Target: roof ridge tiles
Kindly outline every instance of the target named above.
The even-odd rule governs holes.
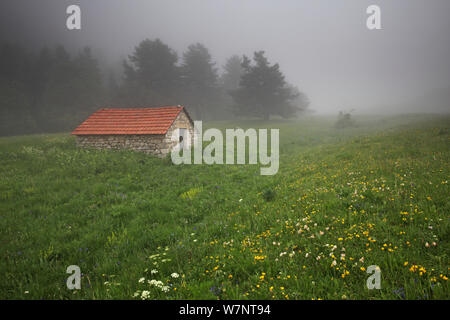
[[[128,108],[103,108],[98,110],[92,114],[71,133],[74,135],[86,135],[93,134],[97,135],[104,134],[112,135],[117,134],[166,134],[168,130],[180,113],[185,108],[182,106],[166,106],[164,107],[150,107]]]

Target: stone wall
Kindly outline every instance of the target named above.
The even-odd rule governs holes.
[[[79,147],[101,149],[128,149],[152,154],[161,157],[165,157],[176,143],[176,142],[171,141],[172,133],[178,128],[184,128],[189,130],[191,141],[193,141],[194,128],[186,114],[182,110],[169,129],[166,135],[96,135],[78,135],[76,140]]]
[[[105,149],[129,149],[153,154],[159,156],[164,156],[165,151],[163,147],[164,135],[79,135],[77,138],[77,145],[84,148]]]
[[[175,120],[171,127],[169,128],[167,133],[165,137],[164,136],[165,149],[169,150],[169,151],[176,145],[177,141],[171,141],[171,138],[173,133],[177,128],[181,128],[188,129],[191,142],[190,143],[192,147],[193,145],[194,133],[194,129],[193,125],[186,114],[183,109]]]

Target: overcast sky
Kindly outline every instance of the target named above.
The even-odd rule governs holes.
[[[125,0],[37,0],[0,0],[0,37],[35,47],[60,43],[74,51],[86,45],[91,46],[96,54],[112,65],[126,57],[141,40],[159,38],[181,54],[191,43],[200,42],[208,47],[218,67],[222,66],[226,58],[234,54],[251,56],[255,50],[265,50],[270,62],[278,62],[288,81],[297,86],[310,97],[313,109],[323,112],[354,108],[360,112],[370,111],[378,105],[390,105],[404,102],[434,89],[450,87],[450,0],[444,0],[328,0]],[[70,31],[66,29],[66,7],[71,4],[80,5],[82,14],[82,30]],[[366,26],[366,8],[372,4],[380,5],[382,30],[368,30]]]

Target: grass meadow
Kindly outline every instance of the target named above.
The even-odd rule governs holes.
[[[450,116],[409,115],[384,117],[376,116],[356,117],[357,128],[336,129],[333,125],[336,118],[313,116],[297,121],[276,121],[206,122],[203,126],[222,128],[280,128],[280,168],[275,176],[261,176],[259,165],[173,165],[171,161],[131,151],[79,150],[70,134],[36,135],[0,138],[0,299],[449,299],[449,202]],[[79,265],[82,273],[82,290],[67,290],[68,265]],[[369,290],[366,285],[367,267],[377,265],[381,272],[381,289]]]

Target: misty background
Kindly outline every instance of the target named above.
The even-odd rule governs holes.
[[[300,112],[285,112],[284,117],[300,116],[307,112],[336,114],[341,110],[354,109],[356,113],[441,113],[450,111],[450,18],[450,0],[398,0],[293,1],[257,0],[236,1],[204,0],[177,1],[111,0],[81,1],[41,0],[37,1],[15,0],[2,0],[0,7],[0,78],[0,134],[10,134],[69,130],[101,106],[138,107],[141,102],[151,106],[168,103],[187,105],[196,118],[210,119],[249,116],[235,111],[248,100],[244,93],[231,95],[226,83],[227,66],[232,58],[247,56],[253,66],[255,52],[264,51],[268,67],[279,64],[279,74],[272,72],[273,78],[282,77],[290,89],[279,94],[295,97],[291,100]],[[176,56],[177,76],[169,95],[160,94],[162,89],[152,94],[134,80],[139,68],[130,58],[146,38],[153,45],[158,38]],[[213,70],[216,85],[210,90],[195,88],[189,78],[188,66],[195,65],[196,57],[187,62],[189,53],[197,54],[211,68],[203,72],[204,77]],[[81,30],[67,30],[66,25],[66,8],[73,3],[81,7]],[[380,5],[382,30],[368,30],[366,8],[372,4]],[[208,107],[215,112],[204,112]]]

